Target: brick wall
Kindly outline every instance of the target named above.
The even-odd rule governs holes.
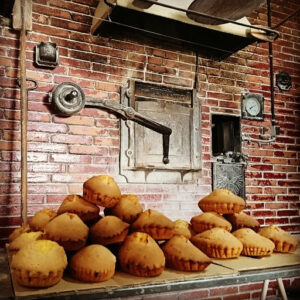
[[[28,33],[27,50],[27,77],[38,81],[38,89],[29,93],[28,149],[29,215],[45,206],[56,208],[68,193],[82,193],[82,183],[94,174],[108,173],[117,179],[123,193],[137,193],[146,208],[151,207],[159,210],[174,218],[183,218],[188,220],[199,211],[197,201],[211,190],[211,113],[223,113],[240,115],[241,93],[244,89],[264,94],[266,117],[264,122],[242,120],[242,132],[258,138],[262,127],[270,128],[270,104],[268,50],[267,43],[253,44],[221,62],[199,57],[198,80],[198,92],[202,106],[202,146],[203,176],[197,184],[170,185],[126,184],[119,174],[119,119],[103,110],[86,108],[76,115],[66,118],[53,115],[48,99],[48,93],[58,84],[65,81],[73,81],[81,86],[87,96],[119,100],[120,87],[130,78],[154,83],[193,88],[196,56],[193,51],[165,43],[146,40],[137,41],[128,35],[113,39],[90,36],[89,31],[93,13],[97,4],[97,0],[33,0],[33,30]],[[276,120],[280,126],[280,135],[274,143],[266,145],[244,142],[242,151],[250,157],[246,172],[247,209],[263,224],[276,223],[288,230],[299,232],[300,156],[300,107],[299,100],[300,70],[300,31],[299,18],[294,18],[279,28],[281,36],[274,44],[274,71],[286,71],[292,76],[293,86],[289,92],[281,92],[275,87],[275,106]],[[8,20],[2,20],[0,31],[0,72],[1,76],[0,105],[0,149],[1,153],[0,204],[0,230],[3,244],[5,238],[20,221],[20,90],[16,82],[19,72],[19,33],[11,29]],[[34,46],[41,41],[55,42],[59,48],[59,65],[54,70],[34,67]],[[297,8],[297,0],[272,0],[272,23],[277,23]],[[263,7],[251,15],[251,21],[255,24],[266,25],[266,8]]]
[[[270,127],[270,104],[268,50],[267,43],[253,44],[221,62],[212,61],[199,56],[198,81],[198,92],[202,106],[202,148],[203,176],[197,184],[146,184],[126,184],[119,174],[119,120],[113,115],[101,110],[86,108],[76,115],[68,118],[59,117],[52,114],[47,94],[58,84],[65,81],[73,81],[81,86],[87,96],[119,100],[120,87],[130,78],[154,83],[193,88],[196,56],[194,52],[170,44],[146,40],[137,41],[128,36],[112,39],[90,36],[89,31],[93,13],[97,4],[97,0],[33,0],[33,30],[28,33],[27,50],[27,77],[38,81],[38,89],[29,92],[28,153],[28,212],[29,216],[43,207],[56,208],[66,195],[72,193],[82,193],[82,183],[88,178],[96,174],[106,173],[116,178],[123,193],[136,193],[145,207],[158,209],[174,219],[181,218],[188,220],[200,211],[196,205],[199,199],[211,191],[211,113],[222,113],[240,115],[241,93],[244,89],[265,94],[266,117],[264,122],[242,120],[242,132],[257,138],[261,132],[261,127]],[[300,186],[300,25],[299,17],[291,20],[279,28],[281,36],[274,44],[274,71],[286,71],[292,76],[293,86],[289,92],[281,92],[275,87],[275,106],[276,120],[280,126],[280,135],[274,143],[266,145],[244,142],[242,151],[250,157],[246,172],[247,210],[264,225],[275,223],[292,232],[300,232],[299,200]],[[0,228],[1,244],[5,242],[7,236],[20,222],[20,90],[16,82],[19,72],[19,33],[11,29],[8,20],[1,20],[0,35],[0,171]],[[33,63],[34,46],[41,41],[55,42],[59,48],[59,66],[53,70],[35,67]],[[294,11],[299,5],[297,0],[273,0],[272,5],[272,20],[274,25]],[[224,297],[212,290],[199,291],[206,297],[217,299],[236,299],[233,294],[244,292],[245,298],[254,297],[254,292],[240,286],[222,292]],[[266,25],[266,8],[263,7],[251,15],[251,21],[255,24]],[[196,292],[188,295],[188,299],[198,297]],[[271,295],[276,292],[270,290]]]

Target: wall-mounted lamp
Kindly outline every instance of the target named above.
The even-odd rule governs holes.
[[[43,67],[48,67],[55,68],[58,64],[58,49],[55,43],[49,42],[41,42],[41,43],[35,46],[35,62],[38,66]]]

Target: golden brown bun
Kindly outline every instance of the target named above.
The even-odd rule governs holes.
[[[144,211],[131,226],[132,231],[144,232],[149,234],[153,238],[156,240],[169,239],[173,236],[174,223],[168,218],[164,215],[156,210],[149,209]]]
[[[55,242],[47,240],[37,240],[25,246],[13,256],[11,266],[18,283],[24,286],[33,287],[49,287],[59,282],[67,265],[67,258],[64,249]]]
[[[44,231],[45,238],[55,241],[62,246],[63,246],[66,251],[75,251],[85,246],[87,240],[88,234],[89,229],[84,223],[76,214],[68,213],[64,213],[64,214],[57,216],[46,225]]]
[[[226,214],[222,217],[225,217],[232,225],[232,229],[233,231],[237,230],[241,228],[250,228],[255,231],[257,232],[259,229],[260,225],[258,221],[254,218],[250,216],[243,212],[239,212],[241,213],[227,214]]]
[[[15,229],[14,230],[9,236],[8,239],[9,243],[10,243],[20,235],[23,233],[28,232],[30,232],[30,228],[29,224],[25,224],[27,225],[24,225]]]
[[[30,228],[34,231],[43,231],[44,228],[47,223],[57,216],[57,213],[54,211],[50,209],[46,208],[43,209],[35,213],[30,222]]]
[[[115,270],[116,257],[111,253],[108,249],[101,245],[90,245],[83,248],[73,255],[70,261],[70,268],[72,273],[74,277],[81,281],[88,282],[99,282],[108,280],[114,276]]]
[[[173,234],[176,235],[182,235],[189,239],[195,234],[194,230],[193,230],[191,225],[186,221],[184,220],[179,219],[175,221],[174,220],[174,225]]]
[[[106,245],[123,242],[127,235],[129,230],[129,224],[124,222],[120,219],[118,217],[112,216],[105,216],[90,228],[90,237],[93,243],[102,244],[102,245]]]
[[[211,259],[195,246],[185,237],[181,235],[175,235],[164,245],[163,245],[162,249],[165,255],[166,261],[166,265],[171,268],[182,271],[202,271],[211,263]]]
[[[242,198],[237,196],[230,191],[226,189],[216,189],[198,202],[198,205],[203,212],[216,212],[220,214],[238,213],[238,212],[242,211],[245,206],[245,202]]]
[[[125,222],[130,224],[134,222],[137,218],[143,211],[143,209],[136,195],[126,194],[122,194],[121,197],[120,201],[114,206],[110,208],[105,208],[104,210],[104,214],[107,215],[112,215],[116,216]]]
[[[232,233],[232,234],[242,242],[243,246],[242,255],[250,256],[254,256],[258,257],[263,256],[267,256],[272,254],[275,246],[273,242],[271,240],[260,235],[251,229],[249,228],[241,228]]]
[[[243,248],[242,244],[239,240],[226,230],[221,228],[216,227],[211,229],[195,235],[191,238],[191,242],[202,251],[210,257],[219,258],[234,258],[239,256]]]
[[[26,245],[36,240],[42,239],[43,235],[43,232],[39,231],[37,232],[25,232],[20,235],[10,243],[9,244],[9,249],[12,251],[17,251],[19,250]]]
[[[137,276],[148,277],[156,276],[160,275],[163,271],[165,266],[165,257],[163,252],[155,241],[147,233],[135,232],[127,237],[121,247],[118,254],[118,258],[121,269],[126,272]]]
[[[270,225],[272,226],[265,227],[260,229],[258,233],[263,236],[269,239],[275,244],[275,248],[274,251],[279,252],[287,253],[290,252],[295,252],[297,248],[298,244],[297,240],[290,234],[289,233],[274,225]]]
[[[99,217],[99,212],[100,210],[98,206],[94,204],[84,200],[81,196],[77,195],[68,195],[63,201],[60,206],[57,212],[58,214],[62,214],[66,212],[77,214],[84,222],[89,221],[97,220]]]
[[[224,218],[218,214],[213,212],[205,212],[207,213],[203,213],[200,215],[194,216],[191,220],[192,227],[195,232],[198,233],[217,227],[222,228],[230,232],[232,228],[231,224]]]
[[[83,198],[87,201],[99,205],[103,207],[112,207],[118,203],[121,197],[121,193],[119,187],[113,178],[107,175],[101,175],[92,177],[85,182],[83,186]]]

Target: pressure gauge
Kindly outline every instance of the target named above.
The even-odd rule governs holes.
[[[246,119],[259,120],[263,120],[264,118],[264,97],[260,94],[254,94],[248,93],[246,94],[242,94],[242,118]]]

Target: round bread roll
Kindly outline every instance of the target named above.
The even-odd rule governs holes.
[[[245,201],[240,197],[234,194],[230,191],[226,189],[215,189],[215,190],[205,197],[198,202],[198,205],[200,209],[204,212],[215,212],[221,214],[240,213],[238,212],[242,211],[245,206]]]
[[[99,175],[91,178],[84,182],[83,187],[83,198],[87,201],[98,205],[104,207],[112,207],[118,203],[121,197],[121,193],[119,187],[113,178],[107,175]]]
[[[230,232],[232,228],[231,224],[224,218],[218,214],[213,212],[207,212],[193,217],[191,220],[192,227],[195,232],[198,233],[217,227],[222,228]]]
[[[211,259],[195,246],[185,237],[181,235],[175,235],[168,241],[163,245],[162,249],[165,255],[166,261],[166,265],[171,268],[182,271],[202,271],[211,263]]]
[[[122,270],[126,272],[137,276],[148,277],[156,276],[160,275],[163,271],[165,267],[165,257],[163,252],[155,241],[151,236],[146,233],[136,232],[127,237],[121,247],[118,254],[119,263]]]
[[[112,215],[116,216],[125,222],[130,224],[134,222],[137,218],[143,211],[143,209],[136,195],[128,194],[122,194],[121,197],[120,201],[114,206],[110,208],[105,208],[104,210],[104,214],[107,215]]]
[[[46,208],[43,209],[35,213],[30,222],[30,228],[34,231],[43,231],[44,228],[47,223],[57,216],[57,213],[54,211],[50,209]]]
[[[260,227],[260,223],[254,218],[247,214],[243,212],[239,212],[241,213],[226,214],[222,216],[229,221],[232,225],[232,229],[233,231],[237,230],[241,228],[250,228],[256,232],[258,231]]]
[[[242,228],[233,232],[232,234],[241,241],[243,245],[243,249],[241,253],[242,255],[249,256],[261,257],[262,256],[268,256],[272,254],[275,246],[273,242],[267,238],[264,237],[260,235],[251,229],[249,228]]]
[[[84,200],[81,196],[77,195],[68,195],[63,201],[60,206],[57,212],[59,215],[67,212],[76,214],[85,222],[94,221],[92,220],[97,220],[100,218],[99,213],[100,210],[98,206],[94,204]]]
[[[70,266],[71,272],[75,278],[81,281],[88,282],[99,282],[108,280],[114,276],[115,270],[116,258],[108,249],[101,245],[90,245],[83,248],[73,255],[70,261]]]
[[[124,222],[117,217],[113,216],[105,216],[90,228],[90,237],[93,243],[101,244],[104,245],[108,245],[123,242],[127,235],[129,230],[129,224]]]
[[[149,209],[141,213],[131,227],[132,231],[148,233],[153,239],[157,240],[170,239],[173,235],[174,224],[171,220],[161,213],[155,210]]]
[[[234,236],[226,230],[222,228],[215,227],[211,229],[195,235],[191,238],[191,242],[203,252],[210,257],[217,258],[234,258],[240,256],[242,251],[243,247],[242,243]]]
[[[173,234],[176,235],[182,235],[189,239],[195,234],[194,230],[193,230],[191,225],[186,221],[184,220],[179,219],[175,221],[174,220],[174,225]]]
[[[55,242],[47,240],[37,240],[25,246],[12,257],[11,267],[17,281],[21,285],[29,287],[48,287],[54,285],[60,281],[63,275],[64,270],[67,265],[67,258],[64,249]]]
[[[65,213],[58,216],[52,220],[45,226],[44,233],[45,238],[55,241],[62,246],[63,246],[66,251],[75,251],[85,246],[88,236],[89,229],[87,225],[75,214],[69,213]]]
[[[274,225],[271,225],[260,229],[258,233],[263,236],[269,239],[275,244],[275,248],[274,251],[278,252],[287,253],[291,253],[296,251],[298,244],[298,243],[295,237],[294,237],[290,234],[282,229]]]
[[[17,251],[19,250],[26,245],[36,240],[42,239],[43,237],[43,232],[39,231],[37,232],[25,232],[20,235],[10,243],[9,244],[9,250],[13,251]]]
[[[31,232],[29,231],[31,230],[29,224],[24,224],[26,225],[23,225],[13,230],[13,232],[9,235],[8,239],[9,243],[10,243],[20,235],[23,233],[27,232]]]

